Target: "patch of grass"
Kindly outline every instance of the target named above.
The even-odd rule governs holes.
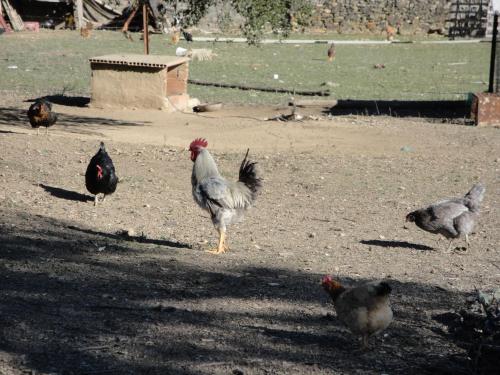
[[[337,58],[331,64],[326,61],[327,46],[323,44],[302,45],[296,44],[251,46],[241,43],[196,43],[189,45],[193,48],[212,48],[218,56],[211,61],[194,61],[190,63],[190,78],[208,81],[307,90],[330,89],[333,98],[346,99],[381,99],[414,100],[463,99],[470,92],[484,91],[487,86],[490,43],[456,44],[438,44],[348,45],[337,45]],[[143,53],[143,45],[136,33],[134,42],[127,41],[119,32],[94,31],[90,39],[82,39],[77,31],[45,32],[38,33],[18,33],[1,37],[0,62],[0,90],[33,97],[49,94],[90,95],[90,72],[89,57],[113,53]],[[203,101],[217,101],[252,104],[273,103],[284,103],[291,95],[189,85],[189,94]],[[167,35],[153,35],[151,39],[151,50],[153,54],[174,55],[177,47],[170,44]],[[385,69],[375,69],[374,64],[385,64]],[[278,74],[279,80],[273,79],[273,74]],[[186,43],[182,42],[178,45],[186,48]],[[8,68],[15,65],[17,69]]]

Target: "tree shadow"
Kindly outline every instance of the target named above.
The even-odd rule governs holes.
[[[175,241],[167,240],[163,240],[148,238],[144,235],[128,235],[126,232],[113,234],[114,233],[108,233],[87,229],[80,228],[71,224],[68,228],[72,230],[79,231],[85,233],[104,237],[116,240],[123,240],[147,244],[151,244],[176,248],[193,249],[192,245],[185,243]]]
[[[378,240],[361,240],[360,243],[362,244],[382,247],[399,248],[405,248],[426,251],[435,251],[435,249],[431,247],[425,245],[412,243],[405,241]]]
[[[132,122],[101,117],[91,117],[58,113],[58,119],[54,126],[55,129],[63,130],[67,132],[74,133],[103,136],[99,131],[104,126],[110,127],[133,126],[144,126],[148,123],[147,121],[139,122]],[[27,109],[22,109],[10,107],[2,107],[0,110],[0,125],[22,128],[31,129],[28,117],[27,116]]]
[[[123,374],[168,374],[232,373],[237,368],[246,373],[359,373],[428,373],[425,369],[446,359],[450,361],[462,350],[432,331],[434,321],[427,318],[427,314],[459,306],[467,294],[423,283],[390,281],[393,291],[391,295],[395,319],[384,336],[373,338],[373,349],[361,355],[353,350],[359,345],[337,319],[325,319],[326,311],[333,312],[329,298],[319,285],[320,274],[298,271],[293,267],[281,268],[271,260],[268,264],[249,265],[230,258],[202,258],[199,252],[180,251],[174,244],[162,243],[172,249],[167,253],[158,247],[156,241],[126,241],[120,236],[85,228],[77,223],[32,214],[6,207],[0,207],[0,252],[2,296],[0,300],[0,350],[10,354],[32,372],[48,372],[82,374],[118,373]],[[344,276],[341,280],[349,284],[367,281]]]
[[[79,193],[74,191],[67,190],[62,188],[54,187],[42,184],[38,185],[51,195],[57,198],[69,200],[83,202],[92,201],[95,199],[88,195]]]

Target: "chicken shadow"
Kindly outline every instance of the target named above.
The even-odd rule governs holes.
[[[74,191],[68,190],[61,188],[40,184],[38,185],[51,195],[57,198],[69,200],[74,201],[85,202],[94,200],[94,198],[88,195],[79,193]]]
[[[148,238],[144,235],[136,236],[131,236],[125,233],[108,233],[104,232],[96,231],[89,229],[80,228],[71,224],[67,229],[75,230],[83,233],[100,236],[115,240],[123,240],[147,244],[151,244],[170,247],[177,248],[194,249],[190,244],[169,240],[163,240]]]
[[[369,245],[389,248],[405,248],[418,250],[425,251],[435,251],[435,249],[431,247],[425,245],[412,243],[405,241],[378,240],[361,240],[360,243],[365,245]]]

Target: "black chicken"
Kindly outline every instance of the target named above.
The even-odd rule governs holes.
[[[192,34],[182,29],[181,30],[185,40],[189,43],[189,42],[193,42],[193,39]]]
[[[57,114],[52,111],[52,104],[45,99],[38,99],[29,107],[27,114],[29,118],[32,128],[37,128],[37,136],[39,133],[39,127],[43,125],[46,129],[46,134],[48,134],[48,127],[53,126],[57,119]]]
[[[115,173],[115,169],[111,158],[107,153],[103,142],[101,142],[99,151],[92,158],[87,168],[85,176],[86,188],[90,193],[95,195],[94,205],[97,205],[98,201],[98,194],[102,193],[103,197],[102,201],[104,201],[106,195],[112,194],[116,189],[118,181],[118,178]]]

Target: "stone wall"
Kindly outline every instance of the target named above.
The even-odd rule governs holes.
[[[325,1],[315,1],[316,5],[312,21],[313,27],[334,30],[340,33],[375,33],[385,30],[386,25],[399,26],[402,34],[426,33],[430,30],[444,30],[449,14],[452,1],[448,0],[436,0],[432,1],[426,0],[327,0]]]
[[[402,34],[426,33],[430,30],[444,32],[446,27],[446,21],[449,17],[451,5],[456,0],[309,0],[314,8],[310,29],[317,32],[330,31],[341,33],[380,33],[384,31],[387,24],[394,26],[399,26]],[[218,28],[218,16],[224,13],[218,8],[213,7],[199,25],[200,28],[214,30]],[[236,30],[238,23],[243,22],[233,10],[229,11],[226,7],[224,10],[226,15],[230,15],[231,21],[228,30]]]

